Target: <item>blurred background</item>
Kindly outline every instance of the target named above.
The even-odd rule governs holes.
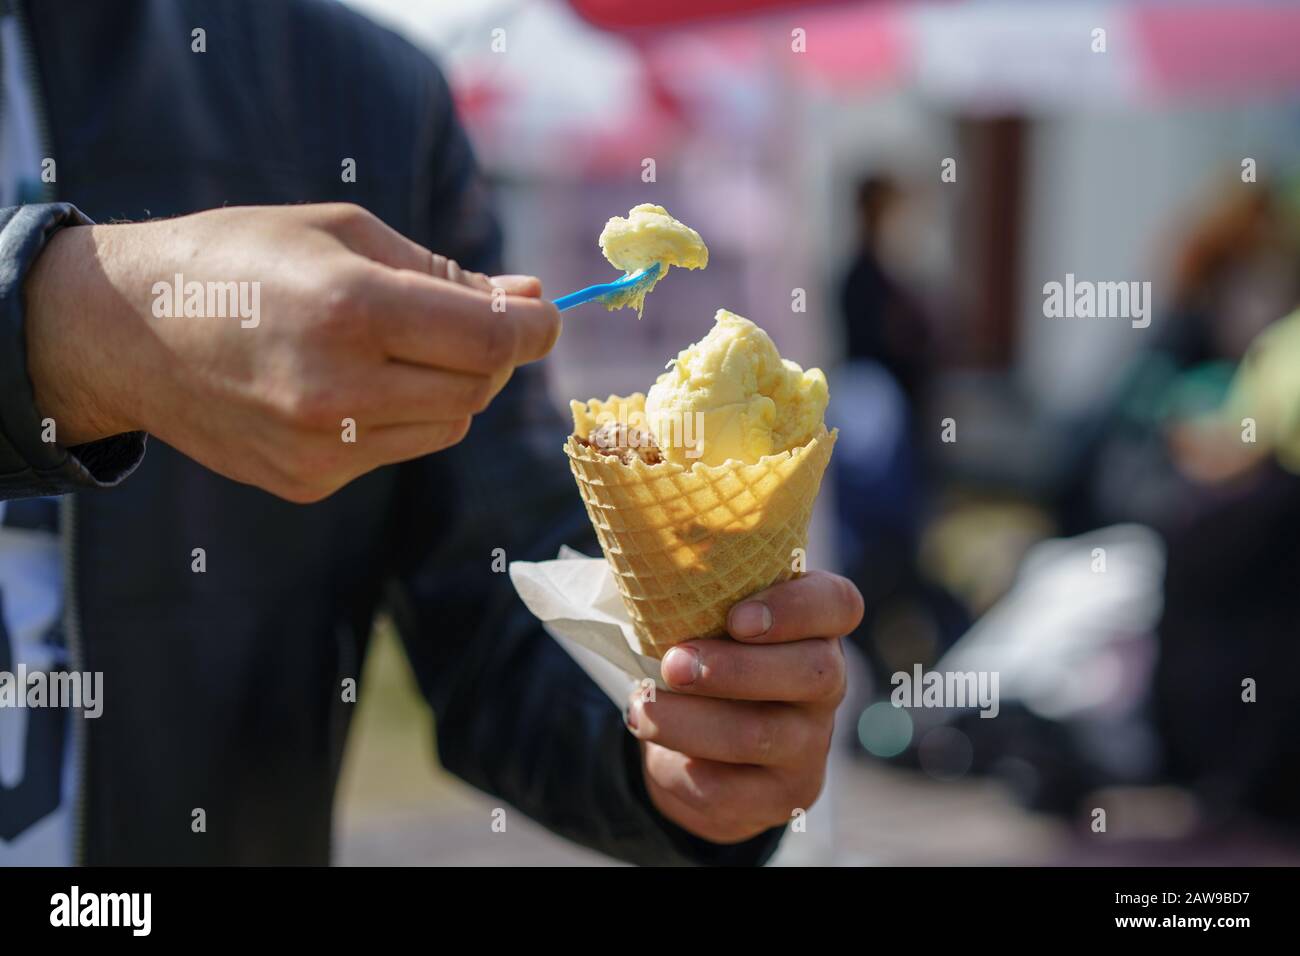
[[[434,54],[446,71],[505,220],[510,269],[540,275],[552,296],[613,276],[595,244],[603,222],[641,202],[658,203],[703,234],[712,254],[706,273],[677,273],[650,296],[644,318],[589,309],[574,315],[549,364],[554,401],[645,389],[676,351],[706,334],[720,306],[758,321],[788,358],[826,370],[840,440],[816,518],[809,563],[851,575],[867,597],[867,620],[850,639],[854,683],[839,720],[827,792],[779,853],[777,863],[1300,863],[1300,479],[1280,464],[1300,401],[1300,348],[1283,320],[1300,301],[1300,5],[1260,3],[781,3],[768,0],[348,0]],[[508,835],[490,830],[491,801],[434,767],[430,719],[390,635],[382,633],[365,675],[340,798],[336,858],[345,863],[605,863],[512,817]],[[923,669],[998,671],[1000,715],[890,706],[891,674]],[[1149,327],[1121,318],[1048,318],[1044,284],[1081,280],[1150,283]],[[1258,440],[1243,440],[1242,417],[1259,418]]]

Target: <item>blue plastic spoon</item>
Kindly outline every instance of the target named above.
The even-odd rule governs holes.
[[[560,311],[565,311],[579,305],[595,300],[605,300],[611,297],[622,298],[635,291],[638,286],[651,284],[655,281],[661,271],[661,265],[657,263],[648,268],[625,276],[613,282],[590,286],[556,299],[554,303]]]

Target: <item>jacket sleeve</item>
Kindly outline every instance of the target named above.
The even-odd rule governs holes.
[[[0,499],[60,494],[82,489],[110,487],[120,482],[135,469],[144,455],[145,435],[137,431],[73,447],[45,441],[44,419],[36,407],[27,362],[23,284],[32,265],[52,235],[65,225],[88,225],[90,221],[69,203],[46,203],[0,209]]]
[[[645,790],[637,741],[625,730],[622,714],[524,608],[497,558],[534,561],[554,558],[562,543],[596,555],[599,551],[561,449],[566,432],[548,401],[538,368],[521,369],[491,407],[476,419],[466,440],[456,447],[404,466],[398,572],[390,606],[421,686],[435,711],[437,744],[443,764],[471,784],[506,801],[560,835],[622,859],[643,864],[756,864],[765,861],[780,840],[781,828],[734,847],[710,844],[671,824],[656,811]]]

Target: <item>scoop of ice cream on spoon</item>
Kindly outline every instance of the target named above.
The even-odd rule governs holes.
[[[592,286],[556,300],[556,304],[562,311],[588,301],[601,301],[610,310],[631,306],[641,316],[646,295],[662,280],[672,266],[690,269],[701,269],[708,265],[708,250],[698,232],[674,218],[662,206],[643,204],[633,208],[626,217],[612,217],[606,224],[599,238],[600,247],[607,260],[625,275],[614,283]]]

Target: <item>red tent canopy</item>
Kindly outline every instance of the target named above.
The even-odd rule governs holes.
[[[577,13],[594,25],[607,30],[621,30],[650,27],[665,27],[711,19],[716,19],[757,13],[802,12],[809,8],[828,4],[795,3],[790,0],[646,0],[640,3],[633,0],[570,0],[570,4]]]

